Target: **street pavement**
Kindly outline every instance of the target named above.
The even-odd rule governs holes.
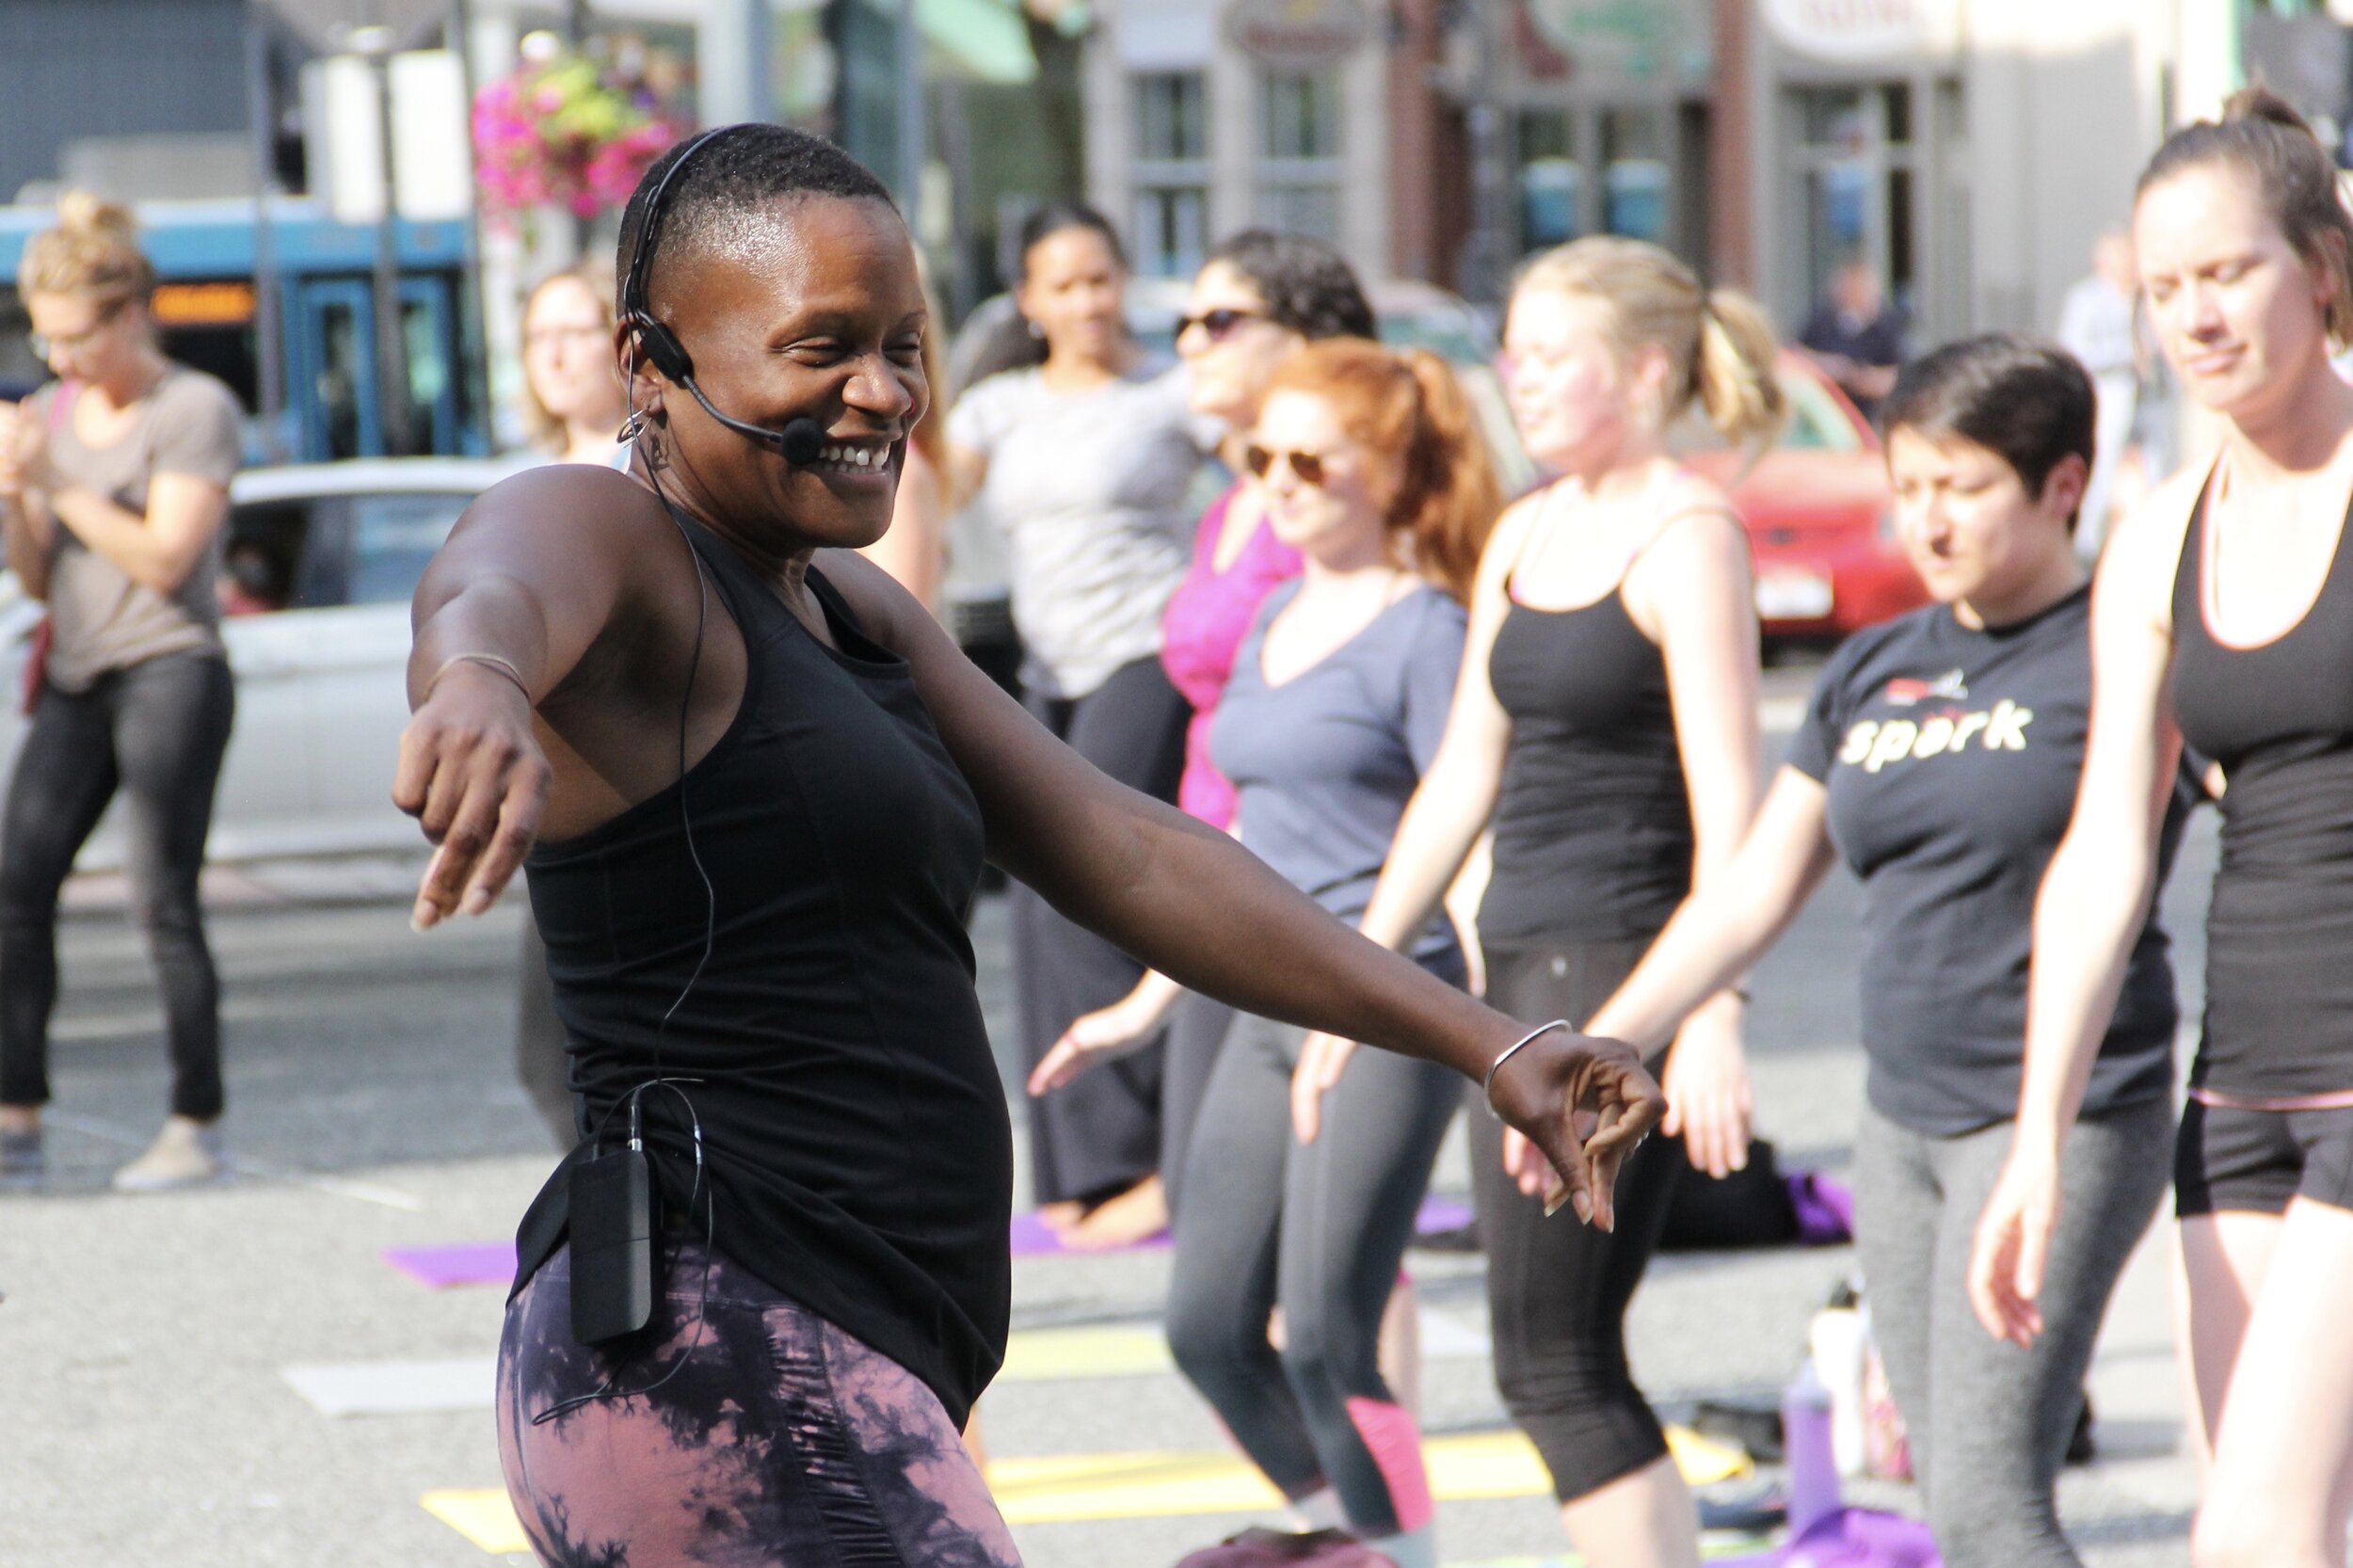
[[[118,888],[78,883],[65,926],[49,1190],[0,1196],[0,1563],[58,1568],[438,1567],[529,1560],[499,1538],[497,1458],[484,1366],[496,1348],[503,1291],[491,1286],[430,1290],[384,1261],[383,1250],[504,1239],[555,1156],[512,1079],[510,1037],[520,914],[512,903],[479,921],[415,936],[399,896],[413,863],[245,867],[215,878],[215,935],[225,978],[235,1180],[200,1192],[133,1199],[105,1191],[106,1176],[152,1135],[166,1092],[157,1010],[138,943],[120,920]],[[1032,1568],[1156,1568],[1259,1515],[1238,1508],[1219,1428],[1153,1350],[1168,1254],[1142,1250],[1105,1256],[1019,1258],[1015,1272],[1016,1361],[983,1408],[1002,1501]],[[2067,1476],[2061,1502],[2088,1562],[2103,1568],[2184,1564],[2196,1477],[2181,1452],[2161,1224],[2127,1276],[2093,1379],[2103,1460]],[[1637,1375],[1671,1416],[1703,1397],[1771,1400],[1796,1366],[1809,1316],[1853,1264],[1838,1248],[1662,1257],[1632,1309]],[[1533,1568],[1566,1557],[1554,1513],[1514,1449],[1483,1358],[1483,1296],[1478,1257],[1419,1251],[1410,1260],[1424,1308],[1423,1420],[1464,1492],[1513,1492],[1440,1504],[1448,1563]],[[1861,1088],[1853,969],[1859,897],[1837,876],[1757,975],[1750,1026],[1761,1125],[1788,1166],[1846,1167]],[[2193,828],[2168,900],[2188,1016],[2194,1017],[2214,824],[2206,813]],[[1001,1041],[1007,1016],[1002,905],[988,901],[976,922],[985,1004]],[[1468,1188],[1459,1131],[1442,1160],[1436,1189],[1458,1197]],[[1779,671],[1767,713],[1785,723],[1797,680]],[[1906,1488],[1863,1487],[1869,1501],[1905,1507]],[[329,1416],[344,1400],[420,1409]]]

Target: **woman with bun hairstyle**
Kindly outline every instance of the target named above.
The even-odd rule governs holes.
[[[2111,535],[2097,570],[2091,627],[2095,711],[2074,811],[2040,890],[2014,1146],[1977,1227],[1969,1287],[1986,1329],[2023,1347],[2068,1327],[2050,1305],[2072,1194],[2064,1158],[2161,871],[2159,821],[2184,747],[2213,763],[2208,784],[2220,797],[2221,857],[2208,911],[2204,1019],[2176,1145],[2174,1176],[2198,1429],[2212,1456],[2191,1547],[2198,1568],[2320,1568],[2344,1562],[2353,1465],[2353,1343],[2343,1323],[2353,1288],[2353,391],[2331,371],[2330,350],[2353,341],[2353,236],[2329,156],[2290,107],[2263,88],[2234,94],[2221,120],[2194,123],[2166,139],[2138,178],[2132,220],[2138,264],[2160,344],[2189,395],[2219,419],[2221,444],[2212,462],[2160,486]]]
[[[1188,370],[1193,410],[1226,428],[1226,460],[1241,476],[1206,509],[1197,528],[1191,568],[1168,602],[1162,620],[1161,664],[1193,710],[1176,804],[1189,814],[1224,829],[1233,824],[1236,794],[1210,755],[1211,728],[1239,650],[1267,595],[1301,571],[1301,554],[1272,528],[1263,487],[1247,474],[1243,451],[1273,376],[1304,344],[1337,338],[1374,339],[1376,319],[1349,264],[1321,241],[1252,229],[1221,243],[1197,273],[1175,342]],[[1056,1048],[1143,1039],[1167,1018],[1161,1101],[1161,1177],[1172,1210],[1177,1199],[1189,1139],[1217,1056],[1233,1022],[1230,1010],[1153,973],[1119,1002],[1074,1020]],[[1062,1058],[1051,1052],[1032,1081],[1050,1080]]]
[[[1436,751],[1462,661],[1465,598],[1499,504],[1492,469],[1452,371],[1425,351],[1402,356],[1365,340],[1337,339],[1301,347],[1275,368],[1244,450],[1274,537],[1303,554],[1304,575],[1269,594],[1240,648],[1211,730],[1212,759],[1238,793],[1236,830],[1247,847],[1335,916],[1360,917],[1403,809]],[[1309,1525],[1343,1525],[1405,1568],[1436,1568],[1433,1514],[1415,1423],[1378,1367],[1379,1328],[1436,1153],[1460,1096],[1439,1069],[1387,1056],[1357,1065],[1332,1096],[1324,1136],[1303,1143],[1290,1126],[1288,1088],[1305,1032],[1245,1014],[1218,1056],[1186,1160],[1167,1325],[1176,1360],[1252,1459]],[[1425,968],[1459,987],[1465,972],[1453,928],[1440,917],[1404,946]],[[1041,1071],[1043,1084],[1064,1079],[1100,1055],[1067,1041]],[[1286,1326],[1281,1350],[1269,1341],[1270,1312],[1279,1304]]]
[[[1536,258],[1514,285],[1505,332],[1513,414],[1531,456],[1561,477],[1507,510],[1484,549],[1473,591],[1463,670],[1444,741],[1404,818],[1361,925],[1372,939],[1401,951],[1417,939],[1491,818],[1494,869],[1477,920],[1494,1004],[1581,1020],[1619,984],[1681,903],[1732,857],[1756,805],[1758,639],[1746,535],[1720,489],[1684,470],[1667,452],[1666,429],[1695,402],[1728,440],[1767,442],[1784,419],[1771,328],[1745,297],[1703,288],[1688,268],[1657,246],[1616,237],[1579,240]],[[1698,1561],[1696,1512],[1656,1418],[1627,1371],[1622,1318],[1659,1237],[1682,1154],[1658,1139],[1628,1160],[1615,1231],[1546,1224],[1543,1201],[1521,1191],[1506,1164],[1519,1153],[1489,1116],[1472,1115],[1472,1164],[1501,1393],[1549,1468],[1568,1532],[1585,1559],[1621,1568],[1684,1568]],[[1750,1111],[1738,991],[1726,989],[1696,1011],[1665,1058],[1662,1084],[1691,1164],[1717,1176],[1744,1164]],[[1320,1036],[1307,1044],[1292,1088],[1301,1137],[1314,1138],[1325,1098],[1358,1067],[1349,1042]]]
[[[1183,372],[1152,362],[1130,336],[1124,314],[1127,260],[1109,221],[1089,207],[1061,203],[1033,214],[1021,230],[1017,306],[1047,351],[1042,363],[993,376],[965,391],[946,424],[952,495],[980,497],[1010,545],[1013,616],[1026,651],[1021,679],[1031,711],[1080,755],[1119,781],[1173,804],[1182,772],[1188,707],[1160,664],[1161,615],[1187,568],[1193,520],[1186,502],[1210,437],[1189,408]],[[1163,1228],[1168,1215],[1159,1176],[1160,1058],[1157,1046],[1035,1102],[1030,1112],[1032,1190],[1044,1222],[1080,1246],[1139,1241]],[[1016,1021],[1024,1062],[1033,1069],[1076,1017],[1116,1001],[1133,987],[1144,967],[1020,888],[1010,904]]]
[[[17,278],[39,350],[57,378],[0,420],[0,512],[8,563],[28,593],[49,603],[52,638],[32,718],[0,818],[0,1178],[35,1182],[43,1176],[40,1113],[48,1097],[48,1029],[57,989],[55,923],[58,893],[78,852],[110,801],[120,795],[135,906],[160,979],[173,1077],[169,1113],[154,1144],[115,1175],[119,1191],[149,1191],[209,1180],[222,1173],[218,989],[198,894],[216,788],[231,728],[234,693],[218,630],[223,524],[242,447],[240,406],[224,383],[164,358],[147,306],[156,280],[126,208],[71,192],[58,204],[58,224],[27,243]]]
[[[1687,904],[1590,1024],[1645,1049],[1665,1042],[1689,1011],[1756,962],[1840,859],[1864,887],[1860,974],[1868,1092],[1857,1142],[1855,1226],[1880,1343],[1942,1560],[1952,1568],[2080,1568],[2057,1518],[2054,1487],[2082,1408],[2083,1384],[2110,1292],[2163,1195],[2165,1166],[2149,1156],[2169,1130],[2176,1005],[2166,935],[2144,899],[2115,1015],[2099,1045],[2082,1116],[2063,1141],[2064,1224],[2051,1236],[2043,1298],[2053,1328],[2024,1352],[1970,1329],[1965,1271],[1976,1221],[2009,1150],[2019,1091],[2033,899],[2074,803],[2091,703],[2090,589],[2072,539],[2094,451],[2094,386],[2082,366],[2057,346],[1993,334],[1946,345],[1905,366],[1881,409],[1897,533],[1933,603],[1850,637],[1826,665],[1790,749],[1739,852],[1704,893]],[[2160,874],[2169,866],[2188,805],[2185,790],[2158,800]]]

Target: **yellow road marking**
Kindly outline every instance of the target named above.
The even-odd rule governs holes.
[[[1244,1459],[1231,1452],[1144,1451],[1004,1458],[990,1465],[989,1483],[1007,1522],[1017,1525],[1227,1512],[1266,1512],[1281,1507],[1282,1498]],[[1423,1445],[1433,1495],[1442,1501],[1465,1501],[1545,1495],[1550,1481],[1533,1448],[1517,1431],[1436,1437]],[[500,1554],[529,1549],[503,1489],[450,1490],[425,1494],[423,1506],[487,1553]],[[1745,1474],[1751,1464],[1738,1449],[1670,1427],[1669,1445],[1687,1478],[1695,1485]]]

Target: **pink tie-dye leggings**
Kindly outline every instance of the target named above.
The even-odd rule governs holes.
[[[620,1360],[575,1343],[568,1329],[569,1250],[556,1253],[508,1308],[500,1353],[497,1410],[501,1455],[509,1495],[538,1559],[559,1568],[1018,1568],[1018,1556],[984,1481],[937,1397],[910,1372],[727,1260],[691,1242],[679,1247],[646,1349]],[[583,1403],[544,1423],[533,1418],[565,1400],[596,1391],[616,1369],[619,1395]]]

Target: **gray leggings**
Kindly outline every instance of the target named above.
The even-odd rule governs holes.
[[[2013,1125],[2007,1121],[1966,1134],[1940,1138],[1904,1128],[1865,1106],[1859,1133],[1856,1174],[1857,1238],[1878,1339],[1938,1546],[1948,1568],[2081,1568],[2056,1518],[2054,1488],[2081,1404],[2083,1383],[2111,1292],[2130,1255],[2147,1230],[2168,1183],[2171,1105],[2162,1097],[2080,1118],[2062,1145],[2059,1221],[2051,1241],[2041,1301],[2046,1330],[2027,1351],[1993,1338],[1976,1321],[1964,1285],[1976,1224],[2011,1147]]]
[[[1462,1097],[1461,1080],[1447,1068],[1372,1048],[1358,1049],[1323,1104],[1321,1135],[1303,1148],[1292,1134],[1288,1092],[1304,1032],[1242,1014],[1218,1059],[1189,1149],[1183,1203],[1176,1210],[1168,1335],[1175,1360],[1269,1480],[1293,1500],[1331,1485],[1352,1528],[1371,1538],[1417,1530],[1431,1522],[1431,1501],[1414,1423],[1383,1380],[1377,1363],[1378,1330],[1443,1136]],[[1279,1301],[1285,1315],[1285,1348],[1279,1354],[1269,1341],[1270,1311]]]

